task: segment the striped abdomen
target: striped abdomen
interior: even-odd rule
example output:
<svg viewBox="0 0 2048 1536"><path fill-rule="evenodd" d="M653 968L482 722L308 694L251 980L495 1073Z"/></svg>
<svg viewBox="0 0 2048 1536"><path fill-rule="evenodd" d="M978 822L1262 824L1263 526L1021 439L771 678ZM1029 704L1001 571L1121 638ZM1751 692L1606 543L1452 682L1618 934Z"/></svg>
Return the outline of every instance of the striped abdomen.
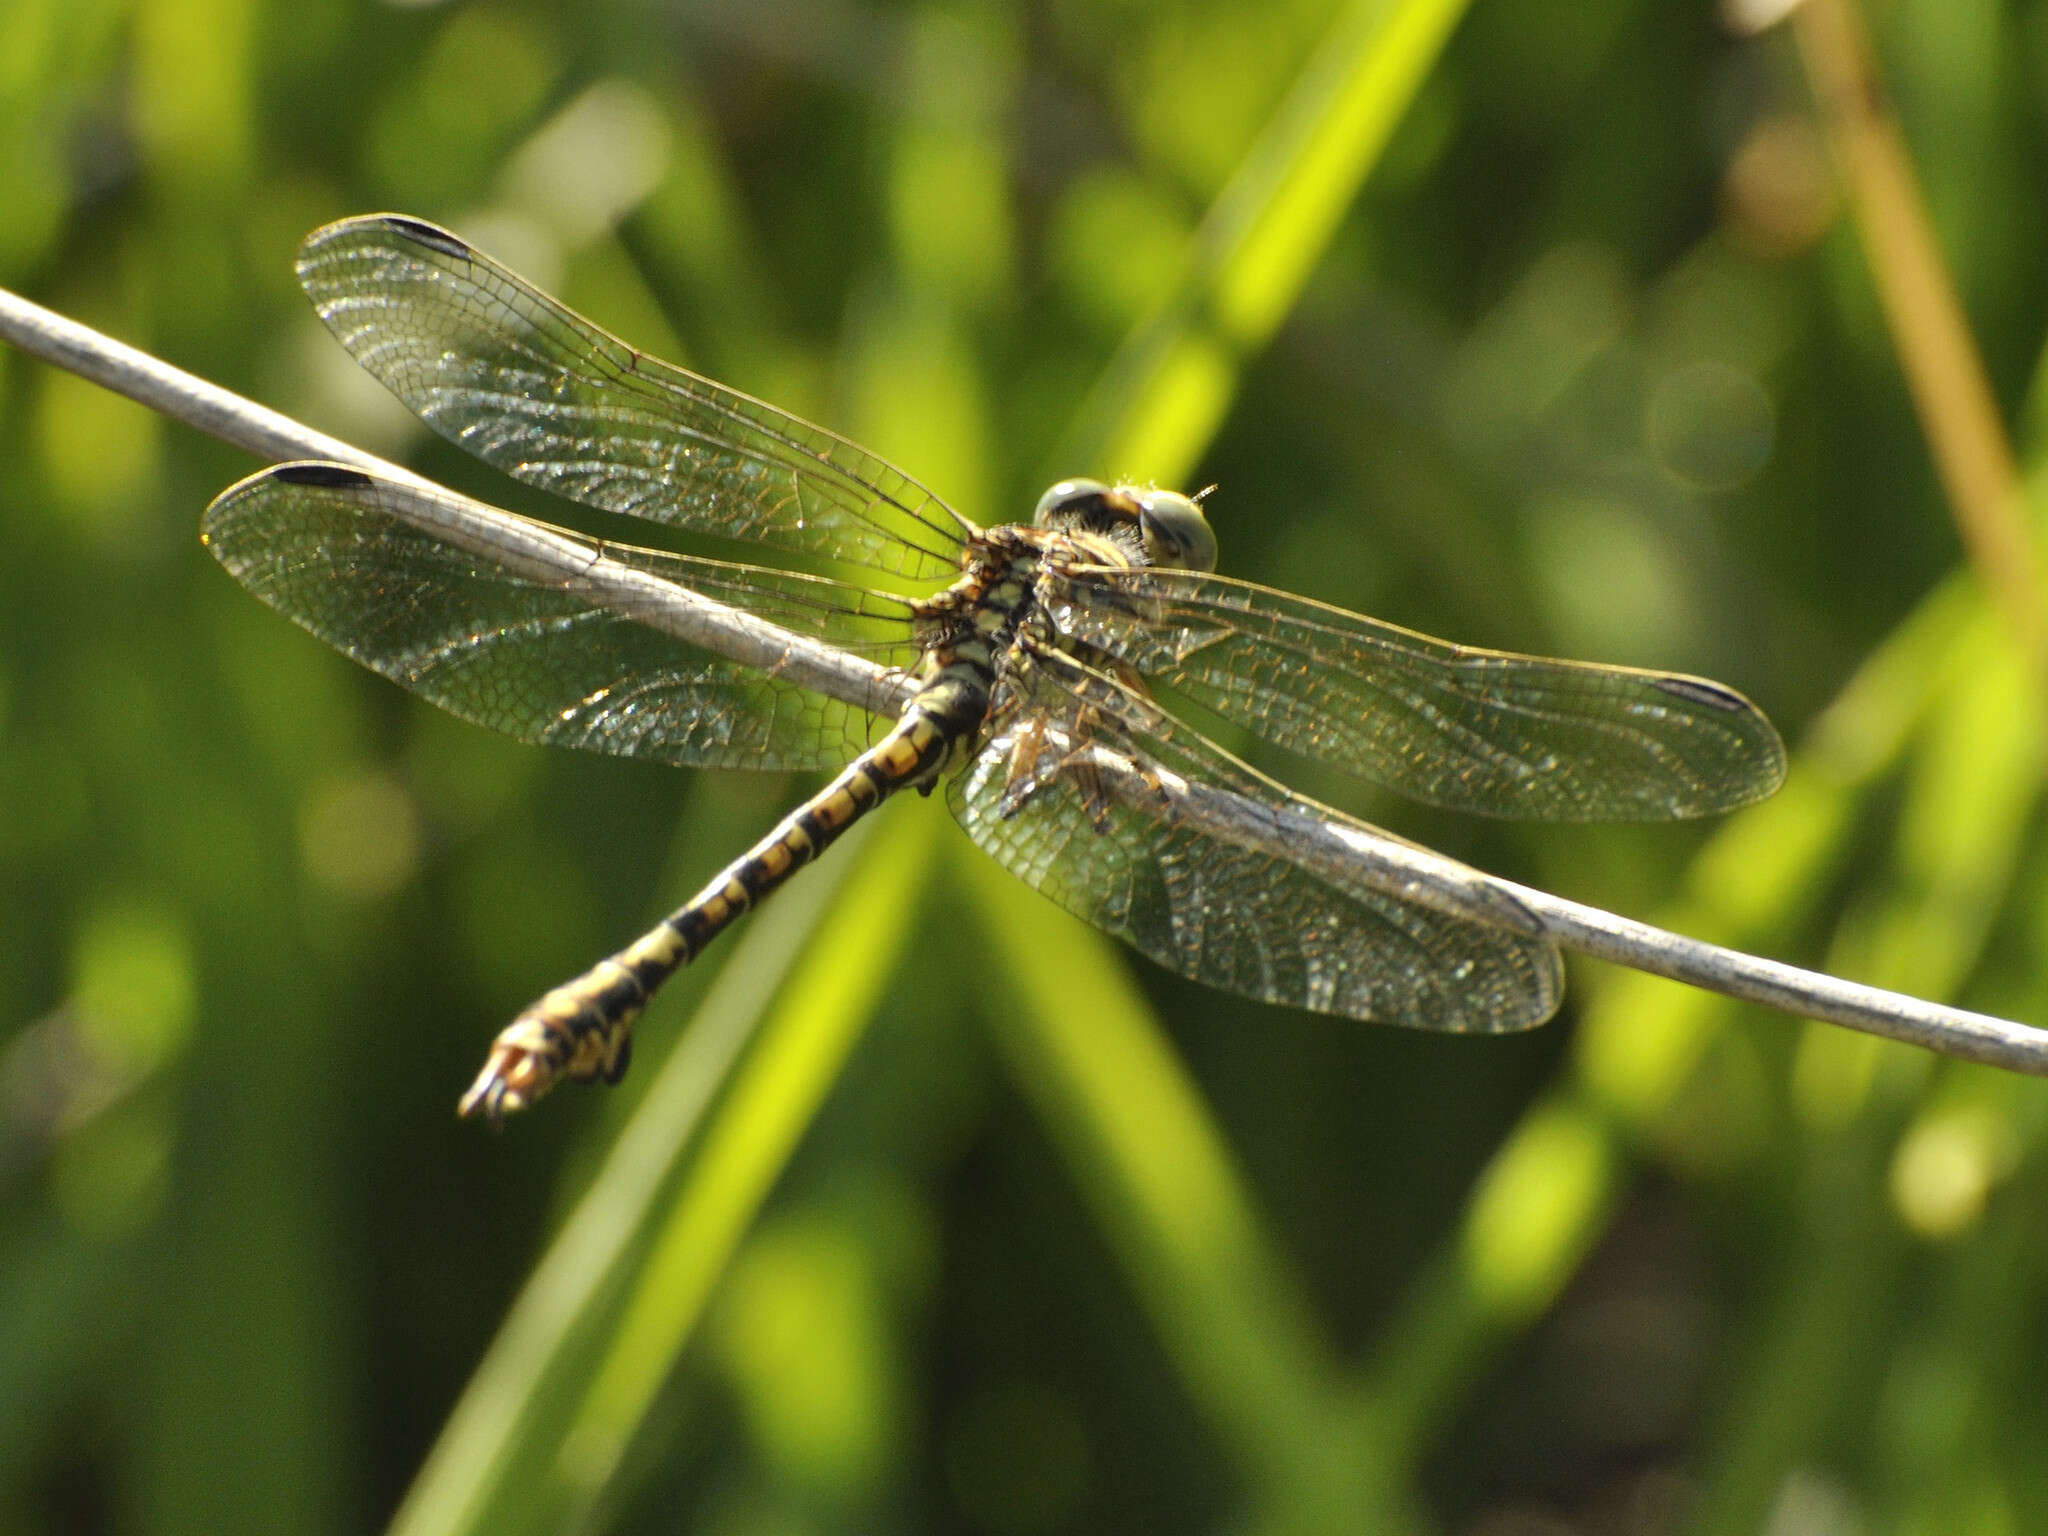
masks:
<svg viewBox="0 0 2048 1536"><path fill-rule="evenodd" d="M635 943L537 1000L497 1036L486 1065L458 1106L461 1116L483 1113L494 1120L533 1103L559 1079L616 1081L627 1066L631 1027L659 986L692 959L736 918L764 899L861 816L898 789L925 781L941 767L954 744L978 723L988 695L983 681L943 676L924 690L883 740L862 755L688 902Z"/></svg>

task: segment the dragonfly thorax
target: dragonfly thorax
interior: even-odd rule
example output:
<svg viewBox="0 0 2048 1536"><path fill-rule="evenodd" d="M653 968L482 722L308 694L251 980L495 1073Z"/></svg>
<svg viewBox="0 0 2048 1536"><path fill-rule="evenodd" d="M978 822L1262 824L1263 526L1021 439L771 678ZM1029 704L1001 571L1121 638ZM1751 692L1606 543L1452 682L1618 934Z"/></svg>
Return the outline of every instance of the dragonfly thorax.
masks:
<svg viewBox="0 0 2048 1536"><path fill-rule="evenodd" d="M1137 492L1070 480L1043 497L1034 525L1006 524L977 531L962 548L960 576L945 590L913 603L924 660L919 670L916 706L965 748L979 732L1011 668L1044 651L1075 649L1077 642L1064 636L1048 607L1049 592L1062 591L1078 572L1106 568L1139 569L1147 564L1140 531L1144 513Z"/></svg>

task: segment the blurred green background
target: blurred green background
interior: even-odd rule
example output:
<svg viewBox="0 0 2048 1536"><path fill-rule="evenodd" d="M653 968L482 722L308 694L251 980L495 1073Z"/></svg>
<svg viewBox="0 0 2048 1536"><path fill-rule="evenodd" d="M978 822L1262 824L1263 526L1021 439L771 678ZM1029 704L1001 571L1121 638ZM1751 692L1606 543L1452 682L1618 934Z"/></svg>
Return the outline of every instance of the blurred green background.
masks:
<svg viewBox="0 0 2048 1536"><path fill-rule="evenodd" d="M1512 1040L1429 1038L1265 1008L1179 983L1073 924L980 858L935 803L898 803L662 996L621 1090L563 1092L495 1138L451 1113L491 1034L535 994L627 940L761 832L807 785L525 750L435 714L251 602L196 543L199 510L253 461L18 354L0 357L0 1532L870 1531L2024 1532L2048 1529L2048 1088L1578 963L1560 1022ZM343 0L0 0L0 283L489 500L540 506L410 425L324 334L294 287L295 242L328 218L387 207L442 220L628 338L861 438L984 522L1020 517L1057 473L1209 484L1226 569L1464 641L1708 673L1756 697L1796 748L1785 794L1716 828L1480 825L1301 777L1302 786L1508 877L1794 961L2035 1022L2048 1020L2038 683L1969 578L1791 35L1737 35L1707 3L704 0L379 5ZM1883 0L1869 18L1893 103L2001 404L2032 470L2048 280L2048 4Z"/></svg>

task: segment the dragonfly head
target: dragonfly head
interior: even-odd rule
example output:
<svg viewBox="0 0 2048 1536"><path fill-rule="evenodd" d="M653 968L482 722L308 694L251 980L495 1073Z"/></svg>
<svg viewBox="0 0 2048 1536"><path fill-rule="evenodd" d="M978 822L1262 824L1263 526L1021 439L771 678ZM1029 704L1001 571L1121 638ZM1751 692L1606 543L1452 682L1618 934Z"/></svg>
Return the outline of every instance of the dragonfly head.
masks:
<svg viewBox="0 0 2048 1536"><path fill-rule="evenodd" d="M1068 479L1055 484L1040 498L1032 521L1040 528L1081 530L1105 535L1129 546L1150 566L1201 571L1214 570L1218 556L1217 540L1196 500L1177 492L1127 485L1112 486L1090 479Z"/></svg>

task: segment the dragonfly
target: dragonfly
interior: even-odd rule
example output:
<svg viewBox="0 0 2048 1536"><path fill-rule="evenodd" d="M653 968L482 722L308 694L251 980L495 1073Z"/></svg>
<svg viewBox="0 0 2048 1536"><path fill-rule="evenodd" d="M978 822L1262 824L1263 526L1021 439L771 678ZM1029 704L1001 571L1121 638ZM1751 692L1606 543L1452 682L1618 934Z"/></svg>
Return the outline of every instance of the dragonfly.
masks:
<svg viewBox="0 0 2048 1536"><path fill-rule="evenodd" d="M498 1035L458 1111L498 1121L565 1081L619 1080L637 1021L660 985L890 794L939 789L965 833L1016 877L1174 973L1268 1003L1434 1031L1509 1032L1545 1021L1563 995L1559 950L1515 903L1462 913L1368 880L1288 829L1389 835L1290 789L1215 741L1205 719L1427 804L1500 818L1649 821L1717 814L1769 796L1784 778L1785 750L1766 716L1734 689L1699 677L1469 648L1214 571L1219 547L1198 499L1147 485L1066 479L1045 492L1029 522L981 527L871 451L764 402L633 349L441 227L408 216L376 215L326 225L303 243L296 273L318 313L346 350L429 426L497 470L610 515L772 552L773 566L588 535L483 506L397 474L313 461L273 466L229 488L205 512L202 541L250 592L350 657L456 715L523 740L696 767L833 772L829 782L642 937L536 1000Z"/></svg>

